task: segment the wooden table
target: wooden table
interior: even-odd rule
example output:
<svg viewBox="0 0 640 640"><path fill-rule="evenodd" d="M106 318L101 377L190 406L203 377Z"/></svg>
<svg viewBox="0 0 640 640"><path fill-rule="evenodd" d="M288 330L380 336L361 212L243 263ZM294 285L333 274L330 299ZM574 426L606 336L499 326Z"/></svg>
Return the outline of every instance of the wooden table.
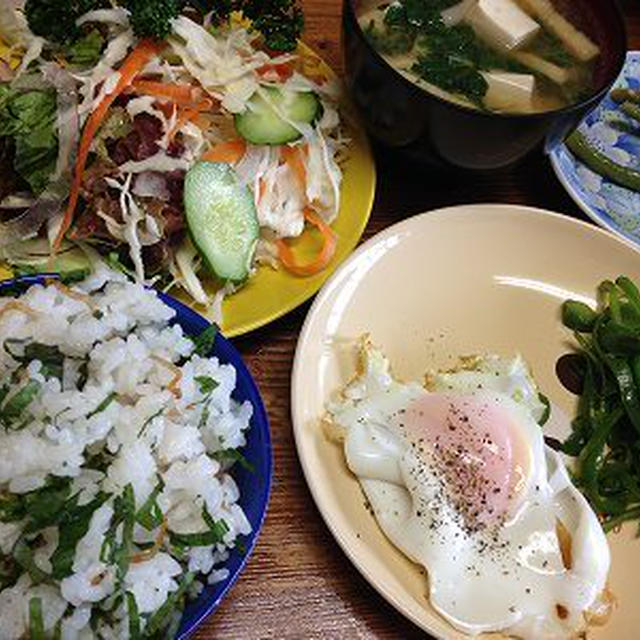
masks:
<svg viewBox="0 0 640 640"><path fill-rule="evenodd" d="M275 459L275 473L271 500L264 528L246 569L220 608L203 626L194 638L234 639L355 638L426 638L424 634L395 611L360 575L333 540L310 496L296 454L290 417L289 384L296 339L310 305L306 304L282 319L243 338L235 340L260 388L270 417ZM466 177L385 161L385 153L377 149L378 191L365 238L409 215L443 206L475 202L521 203L553 210L586 219L557 181L548 162L541 152L534 153L515 167ZM303 0L307 24L305 38L338 72L342 70L340 43L341 0ZM640 48L640 1L621 0L627 20L630 48Z"/></svg>

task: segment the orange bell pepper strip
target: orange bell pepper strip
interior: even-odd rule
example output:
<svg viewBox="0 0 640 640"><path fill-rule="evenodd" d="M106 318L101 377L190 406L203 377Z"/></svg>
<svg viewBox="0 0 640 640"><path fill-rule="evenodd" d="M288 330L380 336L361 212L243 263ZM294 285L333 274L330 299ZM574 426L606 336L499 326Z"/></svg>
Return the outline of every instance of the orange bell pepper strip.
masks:
<svg viewBox="0 0 640 640"><path fill-rule="evenodd" d="M318 214L308 208L304 211L305 219L319 230L323 237L323 243L319 252L315 258L309 262L304 264L299 263L292 250L283 239L278 239L276 242L279 260L286 269L295 275L302 276L309 276L317 274L327 267L334 255L336 250L337 238L334 232Z"/></svg>
<svg viewBox="0 0 640 640"><path fill-rule="evenodd" d="M84 171L90 150L91 144L105 117L108 110L115 100L125 89L150 60L161 51L162 45L153 41L145 39L139 42L124 61L118 71L119 79L113 91L106 95L90 115L85 124L80 141L73 179L68 203L59 232L53 244L53 253L59 249L65 234L71 225L77 204Z"/></svg>

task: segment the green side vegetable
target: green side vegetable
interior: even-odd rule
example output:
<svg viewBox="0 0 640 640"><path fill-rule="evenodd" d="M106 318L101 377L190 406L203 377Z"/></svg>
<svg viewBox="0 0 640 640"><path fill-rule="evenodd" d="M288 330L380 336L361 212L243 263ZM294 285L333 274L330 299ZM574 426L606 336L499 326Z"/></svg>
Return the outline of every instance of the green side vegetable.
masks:
<svg viewBox="0 0 640 640"><path fill-rule="evenodd" d="M584 303L577 301L569 300L564 303L562 307L562 321L565 326L575 331L591 331L595 323L597 316L596 312L592 310L589 306Z"/></svg>
<svg viewBox="0 0 640 640"><path fill-rule="evenodd" d="M610 94L613 100L620 103L630 101L628 102L633 102L640 103L640 91L627 88L619 88L612 90L611 94Z"/></svg>
<svg viewBox="0 0 640 640"><path fill-rule="evenodd" d="M538 424L542 427L547 423L550 417L551 413L551 405L550 401L547 396L539 392L538 397L540 401L544 407L543 412L538 421Z"/></svg>
<svg viewBox="0 0 640 640"><path fill-rule="evenodd" d="M575 156L585 163L590 168L597 173L605 177L622 186L635 190L640 190L640 172L635 170L618 164L596 149L591 146L580 131L575 130L566 140L567 146Z"/></svg>
<svg viewBox="0 0 640 640"><path fill-rule="evenodd" d="M561 446L564 453L577 458L575 480L604 521L604 527L608 530L627 520L640 518L640 294L635 284L627 277L621 276L614 281L604 280L598 287L599 299L596 311L577 301L565 301L562 310L563 324L575 332L581 364L582 387L576 416L572 423L572 433Z"/></svg>
<svg viewBox="0 0 640 640"><path fill-rule="evenodd" d="M627 115L635 120L640 124L640 105L632 102L627 101L620 105L620 110Z"/></svg>

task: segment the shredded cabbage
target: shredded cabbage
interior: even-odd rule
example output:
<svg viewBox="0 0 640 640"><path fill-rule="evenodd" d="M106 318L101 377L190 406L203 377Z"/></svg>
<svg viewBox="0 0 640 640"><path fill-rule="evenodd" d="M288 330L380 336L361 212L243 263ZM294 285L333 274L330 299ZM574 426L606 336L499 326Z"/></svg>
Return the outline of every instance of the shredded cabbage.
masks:
<svg viewBox="0 0 640 640"><path fill-rule="evenodd" d="M27 44L27 49L17 70L16 71L16 76L19 76L26 71L30 64L40 57L45 41L43 38L32 36Z"/></svg>
<svg viewBox="0 0 640 640"><path fill-rule="evenodd" d="M161 150L150 157L140 161L128 161L118 167L120 173L140 173L148 171L170 172L176 170L186 170L190 167L191 163L188 159L169 156Z"/></svg>
<svg viewBox="0 0 640 640"><path fill-rule="evenodd" d="M303 212L305 205L305 199L304 194L295 176L291 174L290 168L285 164L279 164L277 156L260 178L264 181L263 195L256 201L259 222L261 226L265 226L273 230L278 237L297 237L303 232L305 222ZM259 187L256 193L260 193Z"/></svg>
<svg viewBox="0 0 640 640"><path fill-rule="evenodd" d="M179 272L177 277L178 281L193 298L198 303L207 306L210 304L210 300L203 288L201 283L196 273L199 263L199 255L197 250L193 245L190 239L187 236L182 242L175 255L175 261Z"/></svg>
<svg viewBox="0 0 640 640"><path fill-rule="evenodd" d="M14 48L19 47L27 47L29 43L34 37L28 28L25 17L22 12L18 12L11 4L5 0L0 5L0 39L9 46Z"/></svg>
<svg viewBox="0 0 640 640"><path fill-rule="evenodd" d="M100 23L117 25L125 28L129 26L129 14L126 9L119 7L118 8L108 9L99 9L90 11L79 17L76 21L77 27L87 23Z"/></svg>
<svg viewBox="0 0 640 640"><path fill-rule="evenodd" d="M223 106L232 113L243 112L247 101L259 86L254 71L269 62L275 62L265 53L254 49L251 43L251 36L245 28L234 29L214 35L198 24L184 16L180 16L173 21L173 34L169 39L172 49L180 58L191 75L196 78L211 95L222 102Z"/></svg>
<svg viewBox="0 0 640 640"><path fill-rule="evenodd" d="M126 242L129 246L129 254L135 270L136 280L145 283L145 274L141 251L143 246L155 244L162 239L162 231L153 217L143 212L131 194L131 186L133 174L129 173L122 184L113 178L104 178L110 186L120 191L119 201L122 215L123 223L119 223L103 212L99 211L97 213L106 223L110 233L115 237ZM144 229L138 229L140 223L144 223Z"/></svg>
<svg viewBox="0 0 640 640"><path fill-rule="evenodd" d="M79 109L81 115L85 115L94 109L98 101L94 97L95 89L102 83L115 73L115 68L123 61L132 45L135 41L132 30L128 29L118 35L109 42L98 63L92 70L87 73L79 73L75 75L76 79L82 83L80 91L82 99Z"/></svg>

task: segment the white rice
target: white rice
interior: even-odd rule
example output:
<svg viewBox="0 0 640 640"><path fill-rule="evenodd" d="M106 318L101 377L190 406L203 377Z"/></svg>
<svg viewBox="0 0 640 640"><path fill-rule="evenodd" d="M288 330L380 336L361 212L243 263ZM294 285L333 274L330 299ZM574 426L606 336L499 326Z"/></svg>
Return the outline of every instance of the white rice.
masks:
<svg viewBox="0 0 640 640"><path fill-rule="evenodd" d="M63 639L129 638L130 594L134 598L141 630L190 573L198 577L186 591L195 596L204 584L226 579L228 572L223 566L238 537L250 533L251 527L238 501L240 493L229 471L229 456L217 452L243 447L253 410L249 402L239 404L230 397L236 385L236 370L230 365L194 354L194 344L177 325L169 325L175 313L152 292L114 272L100 269L87 280L67 290L56 286L33 286L16 301L0 297L0 346L8 344L13 355L23 356L25 345L36 343L57 347L64 357L61 380L36 358L22 364L4 349L0 348L0 375L9 391L0 402L0 565L17 567L11 580L0 577L0 638L8 640L26 637L34 623L34 607L41 606L41 618L46 634L58 629ZM55 555L65 538L56 522L34 530L31 513L24 505L55 480L68 479L63 512L87 507L84 533L71 550L73 555L66 575L49 576L59 564ZM113 546L120 547L126 539L125 523L117 521L127 494L132 489L137 513L153 493L162 516L148 531L138 520L133 526L133 545L124 552L125 562L118 571L117 557L110 557L105 542L111 531ZM193 537L177 546L175 535L211 534L211 521L224 523L216 541L199 547ZM15 417L9 409L28 384L37 389L34 396ZM13 561L26 547L31 571ZM23 509L11 517L1 505L23 505ZM155 543L147 553L141 549Z"/></svg>

